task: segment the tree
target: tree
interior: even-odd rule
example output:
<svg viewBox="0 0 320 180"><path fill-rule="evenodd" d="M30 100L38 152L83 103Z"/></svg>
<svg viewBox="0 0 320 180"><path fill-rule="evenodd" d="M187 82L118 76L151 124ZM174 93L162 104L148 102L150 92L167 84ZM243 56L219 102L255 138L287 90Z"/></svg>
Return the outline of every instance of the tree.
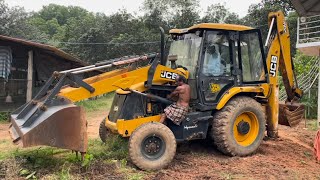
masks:
<svg viewBox="0 0 320 180"><path fill-rule="evenodd" d="M198 7L199 9L199 2L194 0L187 0L183 1L176 1L176 6L175 4L176 9L174 14L173 15L172 22L170 23L170 27L175 28L184 28L189 27L197 23L200 19L199 12Z"/></svg>
<svg viewBox="0 0 320 180"><path fill-rule="evenodd" d="M1 13L0 20L1 25L0 28L0 34L9 36L22 38L29 39L37 41L38 40L47 39L47 36L39 31L39 30L28 23L28 19L30 16L30 14L26 12L23 8L20 7L16 7L10 8L8 6L4 1L5 0L0 0L0 15Z"/></svg>
<svg viewBox="0 0 320 180"><path fill-rule="evenodd" d="M165 25L167 30L173 28L185 28L194 25L199 19L199 0L171 0L173 1L165 0L145 0L143 5L143 9L145 12L145 16L146 21L150 23L148 27L153 27L161 25Z"/></svg>
<svg viewBox="0 0 320 180"><path fill-rule="evenodd" d="M67 21L71 18L81 19L81 17L86 16L88 13L88 11L80 7L76 6L65 6L54 4L50 4L48 5L43 7L40 11L35 14L35 17L39 17L47 21L54 19L57 19L57 21L59 25L63 25L67 23Z"/></svg>
<svg viewBox="0 0 320 180"><path fill-rule="evenodd" d="M288 16L287 21L288 23L291 40L291 51L292 55L294 55L296 50L295 46L296 42L296 19L297 15L294 11L289 13L289 11L293 10L292 6L289 0L264 0L260 3L256 4L252 4L249 8L248 13L242 20L244 23L246 25L260 29L263 37L264 42L265 41L267 36L268 30L268 14L271 12L281 11L286 15Z"/></svg>
<svg viewBox="0 0 320 180"><path fill-rule="evenodd" d="M204 17L202 18L202 22L211 23L220 23L237 24L241 24L241 22L238 15L229 11L225 6L225 4L221 4L219 3L217 4L213 4L207 7L207 10Z"/></svg>

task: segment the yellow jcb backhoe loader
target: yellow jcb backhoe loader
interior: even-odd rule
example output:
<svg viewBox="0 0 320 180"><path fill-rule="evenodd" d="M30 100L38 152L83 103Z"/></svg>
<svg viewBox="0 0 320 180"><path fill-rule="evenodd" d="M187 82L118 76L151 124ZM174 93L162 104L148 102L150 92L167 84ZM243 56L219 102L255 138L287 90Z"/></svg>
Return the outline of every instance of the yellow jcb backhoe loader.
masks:
<svg viewBox="0 0 320 180"><path fill-rule="evenodd" d="M304 107L295 102L302 97L302 92L297 86L293 69L293 64L290 54L290 40L289 31L282 12L276 12L269 15L269 30L265 52L260 31L249 27L239 25L206 23L195 25L189 28L170 30L172 41L166 59L164 49L164 36L162 31L160 61L158 55L153 55L108 61L91 66L55 73L45 86L33 100L12 113L10 132L15 142L21 142L23 146L46 145L86 152L87 148L86 122L82 108L76 106L72 103L109 92L116 91L114 99L108 116L103 120L99 129L101 140L105 141L109 133L115 133L125 137L129 137L129 154L133 163L143 170L154 170L162 168L169 164L175 155L177 142L199 139L211 138L221 152L231 156L245 156L254 153L260 145L266 130L269 137L277 138L278 123L294 126L303 118ZM191 88L190 110L180 127L168 120L166 125L158 123L165 107L172 102L164 98L177 87L173 83L178 74L186 77ZM281 118L279 121L278 81L278 69L280 69L288 97L286 102L280 105ZM77 74L106 67L116 69L89 79L81 80ZM66 80L75 82L76 87L63 87ZM145 66L137 66L135 62L147 62ZM53 89L49 90L54 85Z"/></svg>

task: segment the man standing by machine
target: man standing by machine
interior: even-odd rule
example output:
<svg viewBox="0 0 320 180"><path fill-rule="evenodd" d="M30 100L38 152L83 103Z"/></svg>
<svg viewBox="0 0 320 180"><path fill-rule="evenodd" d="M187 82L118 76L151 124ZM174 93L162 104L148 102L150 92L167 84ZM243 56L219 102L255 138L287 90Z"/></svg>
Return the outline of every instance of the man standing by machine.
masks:
<svg viewBox="0 0 320 180"><path fill-rule="evenodd" d="M178 101L170 105L164 109L164 113L161 116L160 122L163 123L167 118L171 120L174 124L179 125L185 118L186 114L187 114L189 109L190 93L190 87L187 83L187 79L185 77L181 76L178 75L176 78L177 88L167 97L170 98L178 97Z"/></svg>

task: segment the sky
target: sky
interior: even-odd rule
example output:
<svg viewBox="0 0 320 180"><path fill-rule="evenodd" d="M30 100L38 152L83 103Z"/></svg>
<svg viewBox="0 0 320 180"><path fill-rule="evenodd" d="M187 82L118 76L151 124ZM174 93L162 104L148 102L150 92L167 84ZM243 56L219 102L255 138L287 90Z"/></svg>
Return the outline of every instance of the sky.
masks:
<svg viewBox="0 0 320 180"><path fill-rule="evenodd" d="M127 9L128 12L133 13L137 13L139 16L139 11L141 7L144 0L4 0L10 7L14 6L18 6L23 7L28 11L36 11L40 10L43 6L52 3L69 6L67 5L79 6L93 12L102 12L108 15L116 12L120 9ZM241 17L245 16L250 5L256 3L260 2L262 0L200 0L201 11L206 11L208 5L219 3L225 3L227 8L232 12L236 13Z"/></svg>

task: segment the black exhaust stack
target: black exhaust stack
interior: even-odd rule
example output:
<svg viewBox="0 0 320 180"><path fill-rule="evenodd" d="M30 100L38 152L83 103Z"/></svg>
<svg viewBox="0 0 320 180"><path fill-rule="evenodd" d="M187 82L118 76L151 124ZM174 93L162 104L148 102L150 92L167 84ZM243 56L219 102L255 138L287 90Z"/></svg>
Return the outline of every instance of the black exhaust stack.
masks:
<svg viewBox="0 0 320 180"><path fill-rule="evenodd" d="M165 52L165 38L164 29L161 27L159 27L161 32L161 54L159 55L161 55L160 59L161 57L160 63L161 61L161 65L165 65L166 62L165 61L164 50Z"/></svg>

